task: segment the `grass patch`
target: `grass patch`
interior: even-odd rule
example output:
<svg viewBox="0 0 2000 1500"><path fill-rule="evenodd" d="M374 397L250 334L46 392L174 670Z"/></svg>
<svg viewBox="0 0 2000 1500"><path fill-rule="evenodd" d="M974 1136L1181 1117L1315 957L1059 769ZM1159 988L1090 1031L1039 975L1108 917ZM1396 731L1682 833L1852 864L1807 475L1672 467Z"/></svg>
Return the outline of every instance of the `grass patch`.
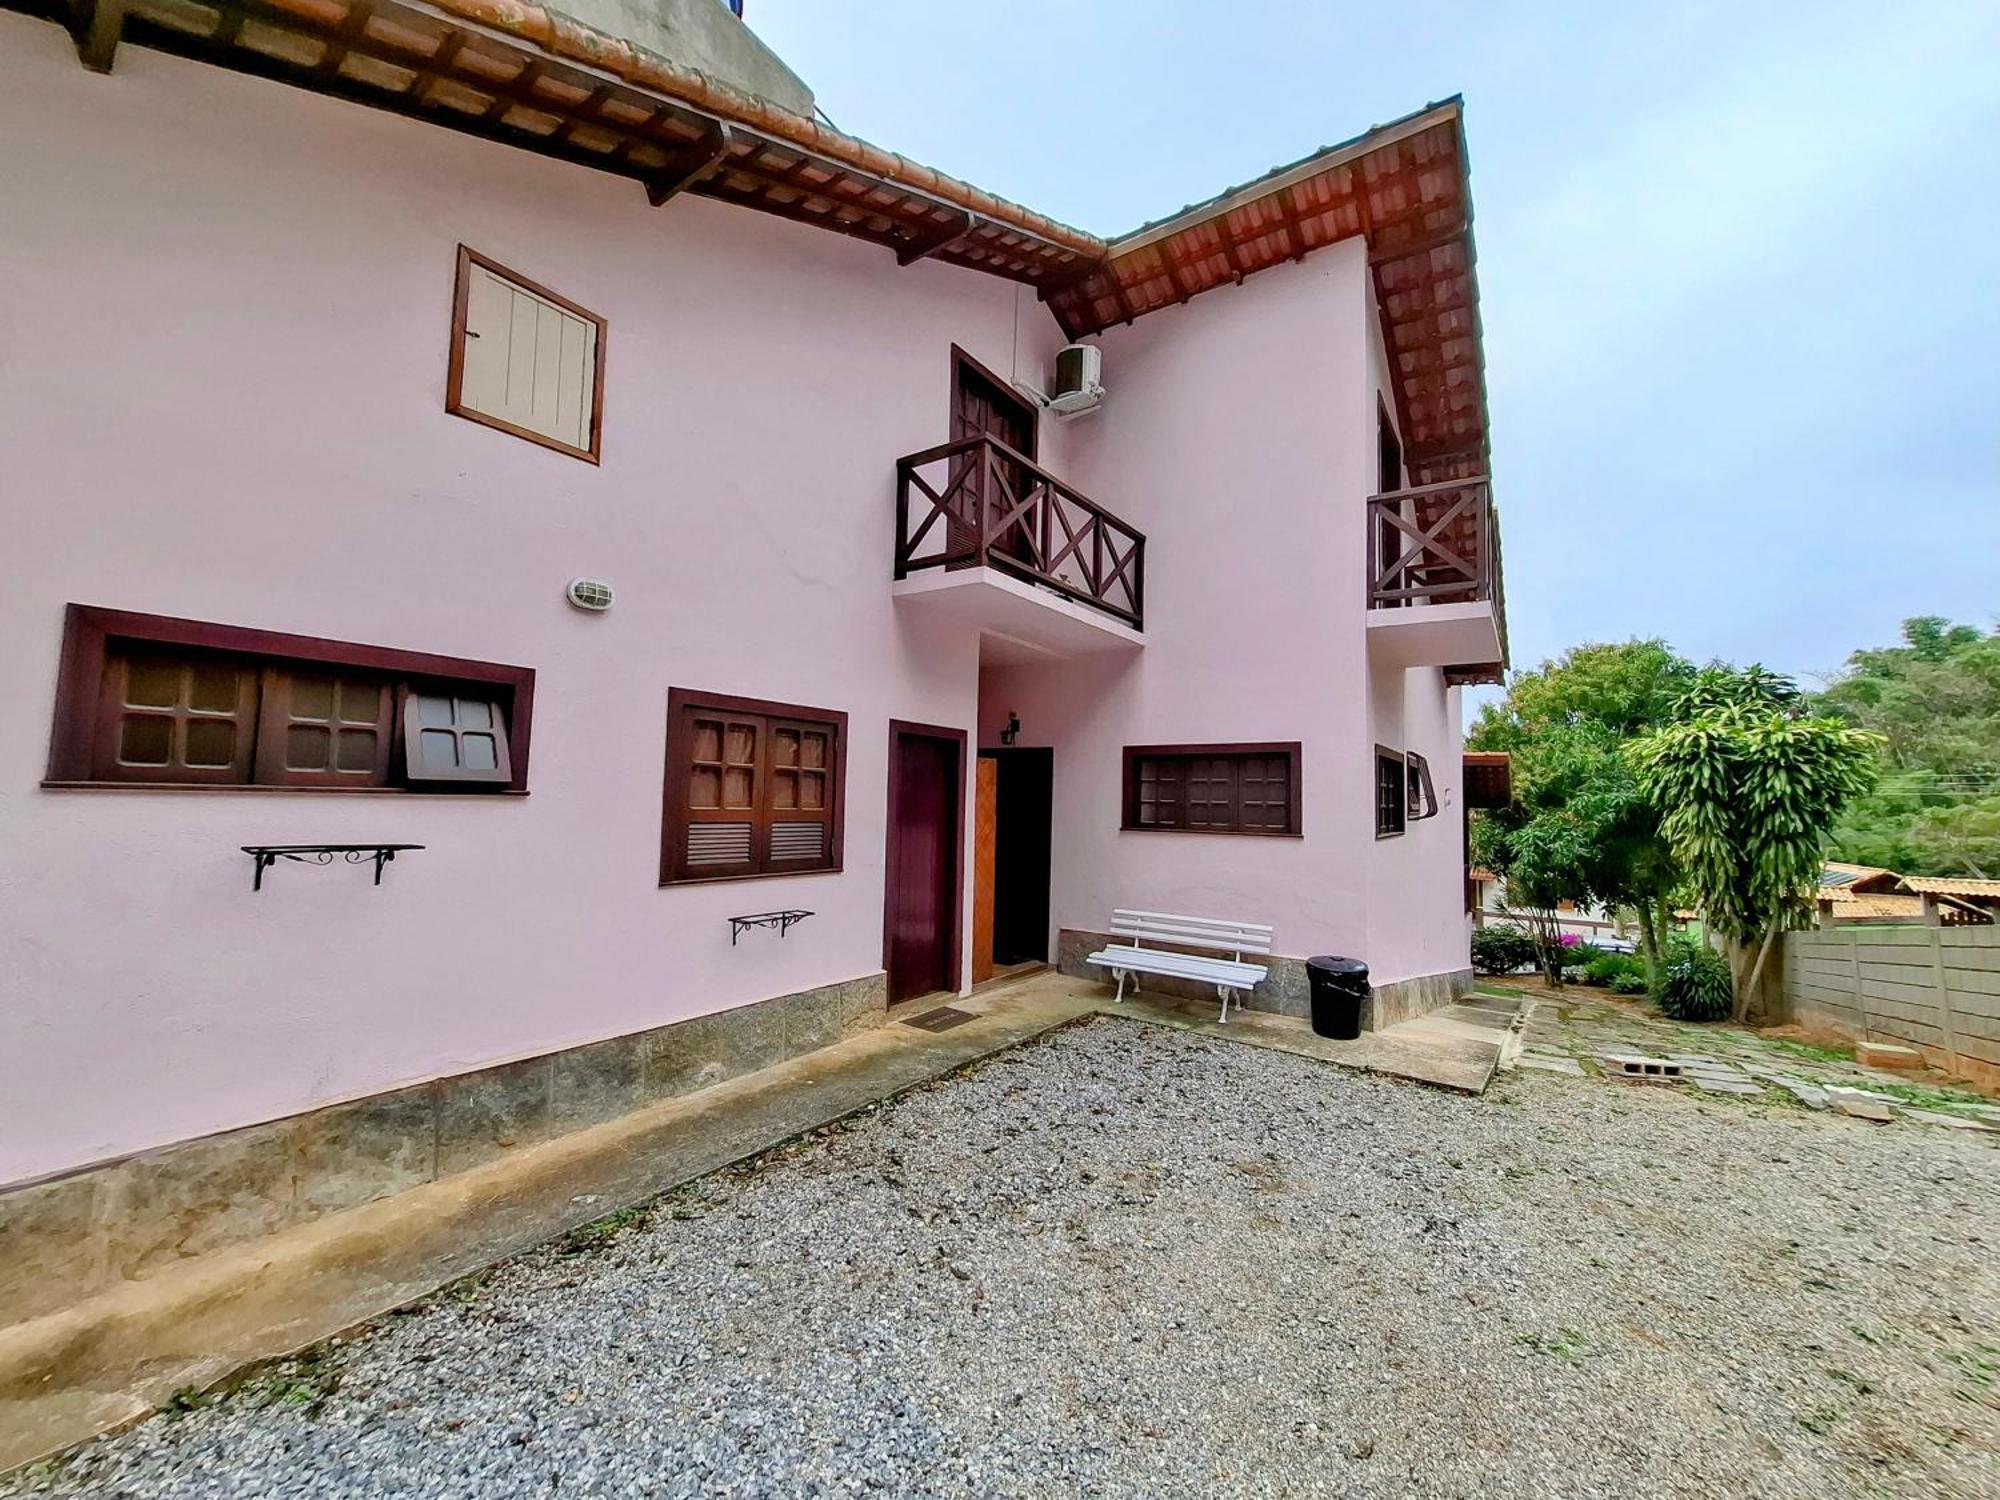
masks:
<svg viewBox="0 0 2000 1500"><path fill-rule="evenodd" d="M580 1254L598 1250L624 1231L644 1224L650 1216L651 1208L649 1204L635 1204L617 1210L570 1232L557 1243L556 1249L562 1254Z"/></svg>
<svg viewBox="0 0 2000 1500"><path fill-rule="evenodd" d="M1985 1105L1991 1102L1983 1096L1965 1090L1899 1082L1871 1081L1868 1086L1871 1090L1897 1098L1918 1107L1948 1112L1969 1105Z"/></svg>
<svg viewBox="0 0 2000 1500"><path fill-rule="evenodd" d="M1548 1355L1572 1362L1585 1353L1585 1337L1580 1331L1565 1327L1557 1329L1554 1335L1536 1334L1516 1334L1517 1343L1539 1354Z"/></svg>
<svg viewBox="0 0 2000 1500"><path fill-rule="evenodd" d="M1829 1407L1820 1407L1799 1417L1799 1425L1814 1435L1823 1435L1837 1425L1841 1415L1837 1408Z"/></svg>

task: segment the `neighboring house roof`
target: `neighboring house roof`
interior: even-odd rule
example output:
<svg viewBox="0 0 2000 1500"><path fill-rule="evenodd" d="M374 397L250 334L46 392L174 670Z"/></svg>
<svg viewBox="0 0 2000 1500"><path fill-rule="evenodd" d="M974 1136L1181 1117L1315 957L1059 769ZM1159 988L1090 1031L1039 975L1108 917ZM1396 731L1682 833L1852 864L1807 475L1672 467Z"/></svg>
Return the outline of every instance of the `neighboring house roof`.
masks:
<svg viewBox="0 0 2000 1500"><path fill-rule="evenodd" d="M1512 801L1511 758L1507 752L1483 751L1468 751L1463 753L1463 780L1467 808L1476 809L1493 809L1505 807Z"/></svg>
<svg viewBox="0 0 2000 1500"><path fill-rule="evenodd" d="M1110 242L1086 233L538 4L506 0L85 0L69 8L37 0L0 0L12 9L69 13L85 64L108 71L120 38L370 105L641 181L656 204L688 190L863 239L893 250L904 263L931 257L1035 285L1070 338L1098 332L1353 237L1365 238L1411 485L1486 474L1487 416L1461 101L1452 98L1362 134Z"/></svg>
<svg viewBox="0 0 2000 1500"><path fill-rule="evenodd" d="M1829 905L1826 913L1833 921L1894 920L1922 920L1925 913L1921 896L1878 892L1852 893L1843 900L1836 900Z"/></svg>
<svg viewBox="0 0 2000 1500"><path fill-rule="evenodd" d="M1911 893L1950 896L1975 901L2000 899L2000 881L1962 877L1936 877L1904 876L1901 882L1903 888Z"/></svg>
<svg viewBox="0 0 2000 1500"><path fill-rule="evenodd" d="M1884 868L1838 862L1826 862L1822 867L1819 884L1818 899L1840 901L1844 895L1865 892L1894 892L1901 879L1895 872Z"/></svg>

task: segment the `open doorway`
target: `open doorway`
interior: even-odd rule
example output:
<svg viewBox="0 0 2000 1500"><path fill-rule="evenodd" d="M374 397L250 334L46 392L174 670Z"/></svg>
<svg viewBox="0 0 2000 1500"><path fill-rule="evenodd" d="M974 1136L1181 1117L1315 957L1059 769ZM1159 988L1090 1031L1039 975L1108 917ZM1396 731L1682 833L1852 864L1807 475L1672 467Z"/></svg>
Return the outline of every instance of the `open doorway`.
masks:
<svg viewBox="0 0 2000 1500"><path fill-rule="evenodd" d="M979 802L975 815L975 917L974 982L1005 968L1048 960L1052 847L1053 751L1043 746L980 751Z"/></svg>

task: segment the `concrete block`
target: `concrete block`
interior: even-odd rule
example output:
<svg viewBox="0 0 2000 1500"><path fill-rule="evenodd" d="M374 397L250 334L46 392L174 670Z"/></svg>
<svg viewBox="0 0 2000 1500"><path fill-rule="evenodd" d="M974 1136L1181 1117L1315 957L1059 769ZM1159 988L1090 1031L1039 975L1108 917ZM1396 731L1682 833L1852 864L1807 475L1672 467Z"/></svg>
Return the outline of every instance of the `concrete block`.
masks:
<svg viewBox="0 0 2000 1500"><path fill-rule="evenodd" d="M1608 1053L1600 1055L1608 1075L1644 1081L1679 1081L1684 1075L1685 1070L1682 1064L1669 1060L1634 1054Z"/></svg>
<svg viewBox="0 0 2000 1500"><path fill-rule="evenodd" d="M1862 1065L1892 1070L1921 1070L1924 1066L1923 1056L1917 1049L1897 1044L1863 1041L1856 1044L1856 1061Z"/></svg>

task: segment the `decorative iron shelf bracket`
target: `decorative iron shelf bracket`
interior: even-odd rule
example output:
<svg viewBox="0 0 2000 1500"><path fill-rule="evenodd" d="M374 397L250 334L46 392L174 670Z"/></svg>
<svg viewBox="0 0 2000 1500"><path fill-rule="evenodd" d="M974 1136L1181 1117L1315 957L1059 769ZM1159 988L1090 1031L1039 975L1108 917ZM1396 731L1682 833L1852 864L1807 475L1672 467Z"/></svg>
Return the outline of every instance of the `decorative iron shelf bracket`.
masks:
<svg viewBox="0 0 2000 1500"><path fill-rule="evenodd" d="M753 928L776 928L780 936L784 936L790 927L815 914L810 910L790 909L763 913L730 917L732 946L736 946L736 941L743 931Z"/></svg>
<svg viewBox="0 0 2000 1500"><path fill-rule="evenodd" d="M331 865L337 856L350 864L372 863L374 867L374 884L380 886L383 867L394 859L399 852L423 849L423 844L332 844L277 846L241 846L243 851L253 858L253 892L260 891L264 872L280 860L319 865Z"/></svg>

